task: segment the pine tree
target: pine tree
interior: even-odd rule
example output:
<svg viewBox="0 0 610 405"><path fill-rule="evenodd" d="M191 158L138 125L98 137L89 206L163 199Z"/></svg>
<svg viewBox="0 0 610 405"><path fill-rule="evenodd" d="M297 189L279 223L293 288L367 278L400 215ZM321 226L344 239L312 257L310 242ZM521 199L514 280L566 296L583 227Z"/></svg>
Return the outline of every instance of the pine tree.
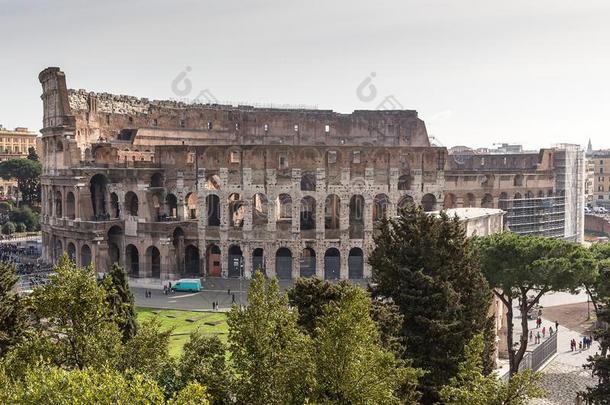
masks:
<svg viewBox="0 0 610 405"><path fill-rule="evenodd" d="M18 296L14 290L18 277L16 276L14 267L6 262L0 262L0 358L4 356L8 349L16 343L22 336L28 326L28 319L23 299Z"/></svg>
<svg viewBox="0 0 610 405"><path fill-rule="evenodd" d="M429 372L421 379L422 402L431 403L438 401L438 389L456 374L465 344L483 329L490 302L491 292L480 270L479 264L473 253L463 227L457 218L449 218L444 212L438 216L427 214L418 207L411 206L404 210L399 218L382 221L379 231L375 238L376 246L369 259L373 269L373 295L383 299L390 299L399 307L404 319L402 331L406 344L405 356L413 360L413 365Z"/></svg>
<svg viewBox="0 0 610 405"><path fill-rule="evenodd" d="M138 325L137 322L137 315L135 309L135 301L129 286L126 273L117 263L113 264L110 272L103 279L102 284L106 291L106 299L114 315L118 326L122 333L122 339L124 343L130 339L136 334Z"/></svg>

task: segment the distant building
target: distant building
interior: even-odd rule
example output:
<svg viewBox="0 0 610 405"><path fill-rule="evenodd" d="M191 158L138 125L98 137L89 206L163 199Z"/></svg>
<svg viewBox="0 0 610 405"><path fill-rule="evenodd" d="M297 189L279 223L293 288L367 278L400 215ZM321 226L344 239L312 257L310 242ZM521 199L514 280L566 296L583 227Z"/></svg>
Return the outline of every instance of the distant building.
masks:
<svg viewBox="0 0 610 405"><path fill-rule="evenodd" d="M38 152L38 138L36 133L30 131L26 128L20 127L10 130L0 125L0 161L8 160L16 158L26 158L28 155L28 149L33 146ZM0 197L12 197L16 195L17 185L15 180L4 180L0 178Z"/></svg>
<svg viewBox="0 0 610 405"><path fill-rule="evenodd" d="M589 180L592 184L591 201L594 206L604 207L610 210L610 150L594 150L586 154L589 164Z"/></svg>

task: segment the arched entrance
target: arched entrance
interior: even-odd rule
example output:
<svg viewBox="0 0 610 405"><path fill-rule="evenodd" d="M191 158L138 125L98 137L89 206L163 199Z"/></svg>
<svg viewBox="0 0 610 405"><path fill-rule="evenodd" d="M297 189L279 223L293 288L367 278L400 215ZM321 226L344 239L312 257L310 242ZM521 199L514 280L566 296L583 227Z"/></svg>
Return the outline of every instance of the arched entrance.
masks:
<svg viewBox="0 0 610 405"><path fill-rule="evenodd" d="M82 267L86 267L90 265L92 261L92 256L91 251L89 246L85 244L81 248L81 265Z"/></svg>
<svg viewBox="0 0 610 405"><path fill-rule="evenodd" d="M147 250L146 255L149 266L149 270L151 278L160 278L161 272L161 262L160 253L157 247L151 245Z"/></svg>
<svg viewBox="0 0 610 405"><path fill-rule="evenodd" d="M300 261L300 277L311 277L315 276L316 272L316 256L315 251L311 248L308 247L302 250Z"/></svg>
<svg viewBox="0 0 610 405"><path fill-rule="evenodd" d="M292 279L292 254L290 250L286 247L282 247L277 250L276 255L276 275L278 279Z"/></svg>
<svg viewBox="0 0 610 405"><path fill-rule="evenodd" d="M350 238L356 238L360 239L363 238L364 232L364 207L365 203L364 199L362 195L355 195L351 197L349 205L349 234Z"/></svg>
<svg viewBox="0 0 610 405"><path fill-rule="evenodd" d="M363 275L363 252L361 248L355 247L350 250L348 260L348 279L360 279L364 278Z"/></svg>
<svg viewBox="0 0 610 405"><path fill-rule="evenodd" d="M193 245L188 245L185 250L185 274L188 276L192 276L199 277L199 265L200 261L199 256L199 251L197 247Z"/></svg>
<svg viewBox="0 0 610 405"><path fill-rule="evenodd" d="M130 244L126 246L126 256L125 254L126 261L126 265L128 272L129 276L134 277L139 277L139 253L137 249L134 245Z"/></svg>
<svg viewBox="0 0 610 405"><path fill-rule="evenodd" d="M261 271L266 275L264 259L264 250L261 248L255 248L252 254L252 275L254 275L256 271Z"/></svg>
<svg viewBox="0 0 610 405"><path fill-rule="evenodd" d="M104 175L100 174L96 174L91 178L90 185L90 190L94 220L102 220L107 219L107 210L106 206L107 196L107 179Z"/></svg>
<svg viewBox="0 0 610 405"><path fill-rule="evenodd" d="M208 247L206 252L207 268L207 272L208 276L215 277L221 277L221 250L217 245L213 244Z"/></svg>
<svg viewBox="0 0 610 405"><path fill-rule="evenodd" d="M428 193L423 196L422 201L422 207L425 212L428 212L436 210L436 197L433 195Z"/></svg>
<svg viewBox="0 0 610 405"><path fill-rule="evenodd" d="M123 230L118 226L112 226L108 232L108 256L110 261L109 265L116 263L120 264L121 260L121 251Z"/></svg>
<svg viewBox="0 0 610 405"><path fill-rule="evenodd" d="M243 274L243 256L242 251L240 247L236 245L232 245L229 249L228 254L228 278L240 278Z"/></svg>
<svg viewBox="0 0 610 405"><path fill-rule="evenodd" d="M67 246L67 251L69 259L74 263L76 263L76 248L74 244L75 243L69 242Z"/></svg>
<svg viewBox="0 0 610 405"><path fill-rule="evenodd" d="M324 259L324 278L328 280L335 280L340 278L340 252L335 248L331 248L326 251Z"/></svg>
<svg viewBox="0 0 610 405"><path fill-rule="evenodd" d="M207 217L207 225L211 227L215 227L220 226L220 201L218 195L211 194L206 197Z"/></svg>

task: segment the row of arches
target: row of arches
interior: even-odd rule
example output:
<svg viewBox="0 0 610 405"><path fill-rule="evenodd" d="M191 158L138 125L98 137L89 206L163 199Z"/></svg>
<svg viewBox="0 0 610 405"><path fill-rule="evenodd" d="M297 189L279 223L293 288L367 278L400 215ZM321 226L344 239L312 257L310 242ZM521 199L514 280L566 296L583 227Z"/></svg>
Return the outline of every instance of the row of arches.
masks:
<svg viewBox="0 0 610 405"><path fill-rule="evenodd" d="M495 198L490 192L485 194L479 199L472 193L468 193L462 197L462 207L471 207L496 208L505 209L508 205L509 200L517 200L538 198L553 197L554 193L553 190L547 190L545 194L545 190L540 190L536 193L529 190L522 194L518 192L511 196L510 196L505 192L500 193L497 197L498 201L496 207ZM458 197L453 193L447 193L444 196L443 205L443 209L458 208Z"/></svg>
<svg viewBox="0 0 610 405"><path fill-rule="evenodd" d="M60 239L55 239L54 250L54 257L57 261L65 252L68 256L71 261L78 264L83 267L89 266L92 262L92 254L91 249L88 244L83 244L80 249L80 260L78 260L77 255L77 248L74 242L68 242L65 247Z"/></svg>

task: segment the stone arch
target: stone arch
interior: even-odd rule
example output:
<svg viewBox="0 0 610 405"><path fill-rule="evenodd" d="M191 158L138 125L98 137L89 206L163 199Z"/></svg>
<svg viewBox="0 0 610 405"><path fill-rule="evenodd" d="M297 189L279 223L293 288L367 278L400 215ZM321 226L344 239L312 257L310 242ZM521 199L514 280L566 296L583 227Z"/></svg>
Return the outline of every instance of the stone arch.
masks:
<svg viewBox="0 0 610 405"><path fill-rule="evenodd" d="M534 198L534 193L530 190L528 190L525 195L525 198L528 199Z"/></svg>
<svg viewBox="0 0 610 405"><path fill-rule="evenodd" d="M316 187L316 173L312 171L303 171L302 174L301 178L300 187L301 191L315 191Z"/></svg>
<svg viewBox="0 0 610 405"><path fill-rule="evenodd" d="M118 263L120 264L121 260L121 249L123 234L123 229L116 225L109 229L107 234L108 242L108 256L111 264Z"/></svg>
<svg viewBox="0 0 610 405"><path fill-rule="evenodd" d="M89 266L92 262L92 255L90 247L87 244L83 244L81 248L81 258L80 262L82 267L85 267Z"/></svg>
<svg viewBox="0 0 610 405"><path fill-rule="evenodd" d="M125 252L126 266L128 273L130 277L139 277L139 253L137 248L134 244L130 244L126 246Z"/></svg>
<svg viewBox="0 0 610 405"><path fill-rule="evenodd" d="M411 178L410 174L403 174L405 175L401 175L398 179L398 190L409 190L411 186Z"/></svg>
<svg viewBox="0 0 610 405"><path fill-rule="evenodd" d="M300 222L300 228L301 232L306 231L315 231L316 227L316 200L311 196L306 196L301 199Z"/></svg>
<svg viewBox="0 0 610 405"><path fill-rule="evenodd" d="M66 216L70 219L74 220L75 218L75 207L76 203L75 200L74 193L70 191L70 192L67 193L66 198Z"/></svg>
<svg viewBox="0 0 610 405"><path fill-rule="evenodd" d="M54 257L55 261L59 260L62 256L64 251L62 242L59 238L55 238L54 249Z"/></svg>
<svg viewBox="0 0 610 405"><path fill-rule="evenodd" d="M146 252L146 258L148 263L149 269L148 268L149 273L152 278L161 278L161 258L159 250L156 246L150 246Z"/></svg>
<svg viewBox="0 0 610 405"><path fill-rule="evenodd" d="M330 248L326 250L324 257L324 279L331 280L335 280L340 278L340 266L341 259L339 250L335 248Z"/></svg>
<svg viewBox="0 0 610 405"><path fill-rule="evenodd" d="M280 247L276 252L276 261L275 265L276 269L276 275L278 279L292 279L292 252L286 247Z"/></svg>
<svg viewBox="0 0 610 405"><path fill-rule="evenodd" d="M449 209L456 208L457 206L457 200L455 194L451 193L446 193L444 197L443 204L443 209Z"/></svg>
<svg viewBox="0 0 610 405"><path fill-rule="evenodd" d="M463 204L464 207L476 207L476 200L474 194L470 193L467 193L464 199Z"/></svg>
<svg viewBox="0 0 610 405"><path fill-rule="evenodd" d="M130 191L125 194L125 210L128 215L134 216L138 216L139 202L137 195L132 191Z"/></svg>
<svg viewBox="0 0 610 405"><path fill-rule="evenodd" d="M288 235L291 231L292 225L292 197L288 194L280 194L276 200L276 229L280 237L288 237Z"/></svg>
<svg viewBox="0 0 610 405"><path fill-rule="evenodd" d="M61 192L58 190L56 191L55 192L55 216L58 218L62 218L63 216L62 203L62 196Z"/></svg>
<svg viewBox="0 0 610 405"><path fill-rule="evenodd" d="M108 190L107 189L108 182L107 177L101 174L96 174L91 178L90 183L90 190L94 220L103 220L108 216L106 207Z"/></svg>
<svg viewBox="0 0 610 405"><path fill-rule="evenodd" d="M539 190L537 196L539 198L544 198L545 194L543 190Z"/></svg>
<svg viewBox="0 0 610 405"><path fill-rule="evenodd" d="M151 176L150 183L150 187L153 188L159 188L163 187L163 177L162 173L158 172L156 172Z"/></svg>
<svg viewBox="0 0 610 405"><path fill-rule="evenodd" d="M228 278L239 278L243 276L244 272L243 265L244 263L242 250L239 245L230 245L228 252Z"/></svg>
<svg viewBox="0 0 610 405"><path fill-rule="evenodd" d="M172 193L168 193L165 199L166 213L166 215L171 218L178 218L178 202L177 197Z"/></svg>
<svg viewBox="0 0 610 405"><path fill-rule="evenodd" d="M220 226L220 200L218 196L214 194L210 194L206 197L207 217L207 225L211 227L216 227Z"/></svg>
<svg viewBox="0 0 610 405"><path fill-rule="evenodd" d="M301 254L300 263L300 277L312 277L316 275L316 255L315 250L310 247L307 247L302 250Z"/></svg>
<svg viewBox="0 0 610 405"><path fill-rule="evenodd" d="M200 277L200 256L198 247L192 244L185 247L185 275L189 276Z"/></svg>
<svg viewBox="0 0 610 405"><path fill-rule="evenodd" d="M435 196L433 194L427 193L429 194L425 194L422 198L422 207L425 212L435 211L436 209L436 205L437 201Z"/></svg>
<svg viewBox="0 0 610 405"><path fill-rule="evenodd" d="M338 231L340 227L340 208L341 202L339 197L335 194L331 194L326 197L325 204L325 224L326 238L335 238L339 236Z"/></svg>
<svg viewBox="0 0 610 405"><path fill-rule="evenodd" d="M494 206L493 196L491 194L487 193L486 193L482 199L481 202L481 207L484 208L493 208Z"/></svg>
<svg viewBox="0 0 610 405"><path fill-rule="evenodd" d="M55 148L56 147L55 151L58 152L63 152L64 150L63 144L59 139L58 141L57 139Z"/></svg>
<svg viewBox="0 0 610 405"><path fill-rule="evenodd" d="M409 207L414 205L414 198L409 195L404 195L398 202L397 206L399 213Z"/></svg>
<svg viewBox="0 0 610 405"><path fill-rule="evenodd" d="M513 186L518 187L522 187L523 185L524 180L524 176L520 174L518 174L514 176L513 181Z"/></svg>
<svg viewBox="0 0 610 405"><path fill-rule="evenodd" d="M74 243L73 242L69 242L67 245L67 249L66 249L69 259L74 263L76 263L76 248Z"/></svg>
<svg viewBox="0 0 610 405"><path fill-rule="evenodd" d="M221 251L219 247L215 244L210 244L206 250L207 274L211 277L221 277L222 273L221 268Z"/></svg>
<svg viewBox="0 0 610 405"><path fill-rule="evenodd" d="M360 279L364 278L363 267L364 262L363 259L363 253L362 249L358 247L354 247L349 251L348 262L348 279Z"/></svg>
<svg viewBox="0 0 610 405"><path fill-rule="evenodd" d="M265 264L264 255L264 249L262 248L257 248L253 250L252 257L252 275L254 275L256 271L262 271L265 276L266 276Z"/></svg>
<svg viewBox="0 0 610 405"><path fill-rule="evenodd" d="M118 196L117 194L113 192L110 196L110 214L112 218L116 219L120 217L120 209Z"/></svg>
<svg viewBox="0 0 610 405"><path fill-rule="evenodd" d="M373 200L373 216L372 220L374 225L380 224L382 220L388 216L388 212L390 203L389 197L385 194L377 194Z"/></svg>
<svg viewBox="0 0 610 405"><path fill-rule="evenodd" d="M198 201L197 194L196 192L192 192L186 195L185 201L187 217L189 219L197 219L198 217Z"/></svg>
<svg viewBox="0 0 610 405"><path fill-rule="evenodd" d="M362 239L364 236L364 213L365 201L362 195L357 194L350 197L349 210L349 230L350 238L358 239Z"/></svg>
<svg viewBox="0 0 610 405"><path fill-rule="evenodd" d="M268 200L265 194L258 193L253 196L252 201L252 226L262 226L267 225L268 221Z"/></svg>
<svg viewBox="0 0 610 405"><path fill-rule="evenodd" d="M240 195L237 193L232 193L229 197L228 201L229 209L229 213L230 227L237 228L242 228L244 223L244 216L245 208L243 202L240 198Z"/></svg>
<svg viewBox="0 0 610 405"><path fill-rule="evenodd" d="M516 194L515 192L514 198L515 200L522 199L522 195L518 192Z"/></svg>
<svg viewBox="0 0 610 405"><path fill-rule="evenodd" d="M498 208L506 211L509 205L508 199L508 195L506 192L502 192L499 197L498 206Z"/></svg>

